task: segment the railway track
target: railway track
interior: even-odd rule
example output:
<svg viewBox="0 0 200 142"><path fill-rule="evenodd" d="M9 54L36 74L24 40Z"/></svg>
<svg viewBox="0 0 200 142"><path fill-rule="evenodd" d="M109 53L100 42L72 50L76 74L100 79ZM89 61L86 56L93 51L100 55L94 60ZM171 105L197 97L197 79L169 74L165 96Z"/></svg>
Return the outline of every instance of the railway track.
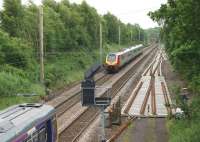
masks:
<svg viewBox="0 0 200 142"><path fill-rule="evenodd" d="M92 108L82 107L80 103L78 103L76 107L72 106L75 108L71 108L71 112L72 111L79 109L80 113L76 112L77 114L74 115L73 121L67 123L65 127L62 127L59 131L59 140L62 142L64 142L69 141L69 142L73 141L77 141L80 135L84 129L86 129L93 120L97 117L99 113L97 109L92 110L94 109ZM140 57L138 57L136 62L135 62L133 66L123 72L120 77L116 78L115 76L111 77L112 82L111 83L112 88L111 89L111 97L114 97L117 93L124 85L128 80L134 73L134 70L139 66L141 62L145 60L145 56L146 58L150 52L150 50ZM60 125L65 122L63 120L70 116L69 113L65 115L66 117L63 117L63 119L61 123L60 121ZM106 95L106 91L102 91L104 92L100 92L97 96L101 96ZM114 78L115 80L112 79ZM118 75L119 77L119 74ZM88 117L89 116L91 117ZM75 134L77 135L74 135Z"/></svg>
<svg viewBox="0 0 200 142"><path fill-rule="evenodd" d="M71 89L64 91L66 92L62 92L62 95L60 95L56 98L46 103L53 106L57 109L56 110L57 116L60 117L64 112L68 110L73 106L79 102L81 98L81 85L79 84L74 85L76 86L69 88ZM95 80L97 85L102 85L103 83L104 82L109 79L112 75L110 75L102 73L102 74L96 77Z"/></svg>
<svg viewBox="0 0 200 142"><path fill-rule="evenodd" d="M142 77L147 75L148 74L152 76L155 76L161 77L162 76L162 72L161 68L162 62L164 60L159 60L158 64L154 67L156 68L151 67L155 64L155 60L154 59L152 63L148 63L150 64L142 74ZM124 130L125 129L132 123L137 116L130 116L129 114L129 118L132 118L127 120L112 134L111 135L110 139L107 140L107 142L114 142L121 134ZM151 87L150 88L151 91L149 91L151 95L150 94L151 98L150 97L151 102L152 114L155 115L156 115L156 109L157 111L156 104L156 95L158 95L155 88L157 85L154 83L156 82L154 77L152 77L151 81L150 82ZM132 93L131 97L129 99L129 104L126 104L126 108L129 110L131 105L132 105L133 100L135 99L137 95L144 83L143 81L139 81L139 82L135 88L133 89L135 89ZM170 100L168 94L167 87L166 89L166 84L163 82L161 82L164 97L167 106L170 106ZM143 109L142 115L144 115L144 111L146 106L144 105L144 101L143 104L143 108L140 109ZM168 111L168 115L169 113L170 115L171 111L170 107L167 107ZM145 94L148 95L148 93ZM163 57L162 59L164 59ZM153 70L154 68L154 72ZM151 115L150 117L152 117ZM147 103L147 100L146 101ZM127 113L127 110L126 111Z"/></svg>
<svg viewBox="0 0 200 142"><path fill-rule="evenodd" d="M81 116L76 119L60 134L59 139L60 142L74 142L78 141L79 137L81 134L98 115L99 114L99 110L96 108L88 108L88 111L84 111Z"/></svg>
<svg viewBox="0 0 200 142"><path fill-rule="evenodd" d="M81 98L81 90L79 90L79 91L72 95L67 99L55 106L55 107L57 111L57 115L58 117L62 115L64 112L68 110L72 107L79 102L80 102ZM108 79L113 75L104 74L106 75L99 77L101 78L96 79L96 85L102 85L106 80L110 80Z"/></svg>

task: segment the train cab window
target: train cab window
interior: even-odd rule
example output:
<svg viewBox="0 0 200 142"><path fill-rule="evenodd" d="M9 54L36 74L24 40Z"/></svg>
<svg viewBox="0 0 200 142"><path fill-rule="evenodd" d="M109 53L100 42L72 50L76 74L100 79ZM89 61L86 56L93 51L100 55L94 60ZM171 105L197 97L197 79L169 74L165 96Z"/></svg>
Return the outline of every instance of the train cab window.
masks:
<svg viewBox="0 0 200 142"><path fill-rule="evenodd" d="M32 140L31 136L27 138L24 142L32 142Z"/></svg>
<svg viewBox="0 0 200 142"><path fill-rule="evenodd" d="M27 138L24 142L47 142L47 134L46 127L43 127L43 128L35 132Z"/></svg>
<svg viewBox="0 0 200 142"><path fill-rule="evenodd" d="M38 137L39 142L46 142L47 140L47 133L45 128L44 128L40 130Z"/></svg>
<svg viewBox="0 0 200 142"><path fill-rule="evenodd" d="M39 142L38 139L38 132L35 132L32 136L32 138L33 142Z"/></svg>
<svg viewBox="0 0 200 142"><path fill-rule="evenodd" d="M110 54L107 56L107 60L110 62L115 62L116 58L116 55L114 54Z"/></svg>

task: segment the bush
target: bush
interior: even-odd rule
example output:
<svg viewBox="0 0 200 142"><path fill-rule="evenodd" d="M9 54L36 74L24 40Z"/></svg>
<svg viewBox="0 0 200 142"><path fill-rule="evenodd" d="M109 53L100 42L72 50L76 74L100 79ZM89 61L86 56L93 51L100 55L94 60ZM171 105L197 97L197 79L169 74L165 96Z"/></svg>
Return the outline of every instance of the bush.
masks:
<svg viewBox="0 0 200 142"><path fill-rule="evenodd" d="M168 122L170 137L170 142L199 142L200 138L199 131L200 133L199 127L200 129L200 121L199 123L200 117L200 109L199 111L200 105L200 98L197 96L193 98L192 103L191 103L189 108L191 116L189 119L177 120L169 120Z"/></svg>
<svg viewBox="0 0 200 142"><path fill-rule="evenodd" d="M170 138L170 142L199 142L200 137L199 132L200 123L196 121L179 120L172 120L167 124L169 124L170 130L169 132L171 137Z"/></svg>
<svg viewBox="0 0 200 142"><path fill-rule="evenodd" d="M195 93L200 94L200 75L195 75L197 76L193 76L189 85L193 92L197 92Z"/></svg>
<svg viewBox="0 0 200 142"><path fill-rule="evenodd" d="M34 61L35 59L33 57L33 52L32 48L30 48L28 44L21 40L17 38L12 38L10 37L5 33L0 30L0 53L1 51L0 58L0 62L2 62L2 64L9 64L15 67L25 69L29 68L35 61Z"/></svg>
<svg viewBox="0 0 200 142"><path fill-rule="evenodd" d="M44 89L40 85L31 83L28 79L21 77L16 74L8 73L3 71L1 72L0 73L0 96L10 96L17 95L19 93L21 94L34 93L38 95L43 95L45 94Z"/></svg>

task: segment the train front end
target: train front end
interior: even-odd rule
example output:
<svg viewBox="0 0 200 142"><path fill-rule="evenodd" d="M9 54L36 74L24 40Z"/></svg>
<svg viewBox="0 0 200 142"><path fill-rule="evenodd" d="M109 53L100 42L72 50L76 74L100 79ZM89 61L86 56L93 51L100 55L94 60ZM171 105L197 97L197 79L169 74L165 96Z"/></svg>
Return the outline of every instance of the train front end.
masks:
<svg viewBox="0 0 200 142"><path fill-rule="evenodd" d="M105 65L105 69L109 72L117 72L119 69L120 62L119 57L117 54L111 53L107 55Z"/></svg>
<svg viewBox="0 0 200 142"><path fill-rule="evenodd" d="M0 142L58 142L57 125L56 112L54 108L52 106L44 104L18 104L20 105L13 106L4 110L0 113Z"/></svg>

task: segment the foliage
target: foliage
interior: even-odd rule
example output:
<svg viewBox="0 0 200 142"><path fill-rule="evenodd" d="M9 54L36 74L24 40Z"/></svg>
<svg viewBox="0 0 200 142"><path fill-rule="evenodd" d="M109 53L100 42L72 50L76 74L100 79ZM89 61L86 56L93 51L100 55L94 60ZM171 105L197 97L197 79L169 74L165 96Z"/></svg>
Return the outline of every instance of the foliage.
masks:
<svg viewBox="0 0 200 142"><path fill-rule="evenodd" d="M9 106L17 104L26 103L30 103L38 101L38 100L41 98L37 96L31 97L16 96L1 96L0 103L0 110L1 110Z"/></svg>
<svg viewBox="0 0 200 142"><path fill-rule="evenodd" d="M33 82L35 80L34 76L31 76L36 73L30 70L37 68L36 61L35 59L34 59L32 47L31 49L28 44L17 38L12 38L7 34L4 32L0 30L0 51L1 55L0 59L1 63L0 68L0 84L1 82L0 91L0 96L10 96L15 95L19 93L34 93L38 95L44 95L44 90L40 85Z"/></svg>
<svg viewBox="0 0 200 142"><path fill-rule="evenodd" d="M20 23L20 19L23 15L22 16L23 11L22 13L23 8L22 10L21 0L4 0L4 10L5 11L1 12L1 20L2 28L12 36L17 36L19 31L17 30L19 29L21 25Z"/></svg>
<svg viewBox="0 0 200 142"><path fill-rule="evenodd" d="M176 141L185 142L192 142L199 141L200 138L198 134L200 130L200 125L199 121L200 117L199 105L200 97L199 95L200 91L200 63L199 65L200 57L200 47L199 49L200 41L200 14L199 16L200 10L200 1L194 0L168 0L167 4L163 4L160 9L154 12L150 12L149 14L153 20L157 21L162 27L161 33L164 43L165 41L166 50L175 69L179 71L183 78L184 78L190 83L188 83L191 90L196 96L192 100L189 106L191 117L186 119L179 122L175 120L172 121L170 127L170 141L178 142Z"/></svg>
<svg viewBox="0 0 200 142"><path fill-rule="evenodd" d="M0 72L0 81L1 85L0 88L1 96L10 96L20 94L27 94L27 93L44 95L44 91L39 85L33 84L27 79L19 76L16 74L9 73L2 71L4 72Z"/></svg>
<svg viewBox="0 0 200 142"><path fill-rule="evenodd" d="M172 142L198 142L200 138L199 132L200 122L199 124L200 113L199 109L200 105L200 98L197 96L195 96L192 101L192 103L188 109L189 109L190 117L186 117L186 118L181 120L177 120L173 119L168 121L168 125L170 138L169 141Z"/></svg>
<svg viewBox="0 0 200 142"><path fill-rule="evenodd" d="M110 13L108 13L103 16L103 17L105 21L105 27L107 27L107 34L105 35L107 40L109 43L114 43L112 42L117 43L118 41L118 35L119 21L115 16Z"/></svg>
<svg viewBox="0 0 200 142"><path fill-rule="evenodd" d="M115 16L109 13L103 15L99 15L96 10L85 2L84 1L80 4L71 3L67 0L62 0L58 2L54 0L42 0L43 6L44 28L44 53L45 75L45 83L49 89L54 89L59 88L74 81L81 80L86 69L97 61L99 57L98 53L99 51L99 27L101 22L103 29L103 43L104 55L111 50L114 51L119 49L124 45L132 45L138 42L139 28L141 32L141 41L145 38L145 31L138 25L125 24L122 22ZM39 95L44 95L45 91L44 86L39 83L39 51L38 47L39 41L38 30L38 6L34 4L31 0L26 5L22 5L21 0L4 0L3 8L0 12L0 73L0 83L2 84L0 88L0 96L5 98L5 100L9 99L17 100L16 94L21 93L36 93ZM121 27L121 46L117 46L119 37L118 38L119 26ZM17 103L22 101L12 101ZM10 100L9 103L4 103L10 105ZM23 98L22 100L27 100Z"/></svg>
<svg viewBox="0 0 200 142"><path fill-rule="evenodd" d="M181 73L183 77L190 81L194 81L194 77L200 75L200 66L199 62L200 58L200 50L199 46L200 40L199 41L200 31L200 15L198 14L200 11L200 3L199 1L191 0L168 0L168 3L161 6L161 7L158 11L152 12L149 14L152 18L154 20L161 24L163 26L162 31L163 39L166 45L166 49L169 55L171 61L175 68ZM190 83L193 84L195 83Z"/></svg>
<svg viewBox="0 0 200 142"><path fill-rule="evenodd" d="M153 41L157 40L155 41L159 40L160 32L161 29L158 27L154 27L156 28L152 28L148 29L144 32L146 32L145 36L146 35L148 40L150 41L148 42Z"/></svg>
<svg viewBox="0 0 200 142"><path fill-rule="evenodd" d="M33 52L32 48L30 48L28 44L17 38L10 38L9 35L4 32L0 30L0 53L1 53L0 57L1 65L5 64L9 64L18 68L25 69L25 68L28 69L32 67L30 66L34 66L34 61L32 60L33 56Z"/></svg>

